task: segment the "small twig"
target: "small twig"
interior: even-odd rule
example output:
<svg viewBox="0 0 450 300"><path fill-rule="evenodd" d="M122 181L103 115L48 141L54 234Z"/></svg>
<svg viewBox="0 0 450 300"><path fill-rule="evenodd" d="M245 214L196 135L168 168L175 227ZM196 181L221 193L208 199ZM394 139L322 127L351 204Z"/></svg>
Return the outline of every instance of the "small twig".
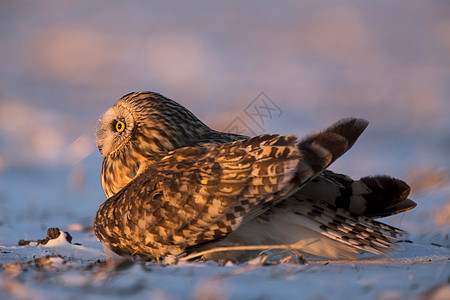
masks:
<svg viewBox="0 0 450 300"><path fill-rule="evenodd" d="M273 250L301 250L303 246L308 246L320 240L316 240L304 245L297 245L293 244L285 245L251 245L241 246L219 247L215 248L195 253L179 258L178 261L185 261L212 253L228 251L247 251L264 250L268 251Z"/></svg>

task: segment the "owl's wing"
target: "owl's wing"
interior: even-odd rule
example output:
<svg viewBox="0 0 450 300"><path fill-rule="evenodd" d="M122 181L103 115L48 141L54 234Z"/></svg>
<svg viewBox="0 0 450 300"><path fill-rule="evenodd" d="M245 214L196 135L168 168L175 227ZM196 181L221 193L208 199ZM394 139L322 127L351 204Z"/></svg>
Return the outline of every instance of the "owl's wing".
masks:
<svg viewBox="0 0 450 300"><path fill-rule="evenodd" d="M318 200L325 201L337 208L342 208L353 214L373 218L385 217L403 212L411 209L417 206L415 202L407 198L411 188L403 181L399 179L384 175L370 176L364 177L358 180L354 180L347 175L339 174L326 170L310 181L300 190L296 194L296 198L306 200Z"/></svg>
<svg viewBox="0 0 450 300"><path fill-rule="evenodd" d="M360 119L344 119L321 132L310 135L299 142L293 135L263 135L252 138L215 146L181 148L170 153L158 161L149 163L147 169L101 206L97 213L94 225L95 232L100 241L110 247L117 253L150 257L160 257L179 254L188 247L222 237L238 228L242 222L265 211L275 204L296 191L321 172L330 164L349 149L367 126L367 121Z"/></svg>

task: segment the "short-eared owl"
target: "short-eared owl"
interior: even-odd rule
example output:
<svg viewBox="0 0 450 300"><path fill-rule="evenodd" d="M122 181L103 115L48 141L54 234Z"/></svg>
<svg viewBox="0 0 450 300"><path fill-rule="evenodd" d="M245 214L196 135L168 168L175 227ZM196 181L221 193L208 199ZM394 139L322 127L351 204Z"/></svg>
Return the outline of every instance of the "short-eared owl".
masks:
<svg viewBox="0 0 450 300"><path fill-rule="evenodd" d="M416 204L407 198L410 188L404 181L386 176L365 177L358 180L325 169L349 149L368 125L366 120L354 118L343 119L322 131L314 133L299 140L293 135L266 134L250 137L216 131L208 127L181 105L159 94L150 92L138 92L125 95L101 117L97 135L98 148L104 157L101 174L102 187L108 199L100 207L96 215L94 227L96 235L101 242L119 255L156 259L189 253L219 246L289 244L300 245L303 252L328 258L349 257L364 251L379 254L390 253L398 247L398 238L403 232L396 228L373 220L412 209Z"/></svg>

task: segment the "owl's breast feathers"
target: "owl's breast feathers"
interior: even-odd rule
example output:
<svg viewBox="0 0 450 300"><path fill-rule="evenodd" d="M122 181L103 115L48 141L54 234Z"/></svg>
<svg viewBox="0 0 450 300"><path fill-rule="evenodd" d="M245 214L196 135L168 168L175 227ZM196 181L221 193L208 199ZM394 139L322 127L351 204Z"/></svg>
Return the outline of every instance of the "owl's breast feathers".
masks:
<svg viewBox="0 0 450 300"><path fill-rule="evenodd" d="M367 121L360 119L344 119L321 132L308 136L299 142L294 136L269 134L224 144L181 148L146 163L146 169L102 205L96 215L94 226L95 233L101 242L119 254L144 257L162 257L181 254L187 248L223 237L239 228L244 223L260 215L287 197L298 191L309 181L314 178L351 147L367 125Z"/></svg>

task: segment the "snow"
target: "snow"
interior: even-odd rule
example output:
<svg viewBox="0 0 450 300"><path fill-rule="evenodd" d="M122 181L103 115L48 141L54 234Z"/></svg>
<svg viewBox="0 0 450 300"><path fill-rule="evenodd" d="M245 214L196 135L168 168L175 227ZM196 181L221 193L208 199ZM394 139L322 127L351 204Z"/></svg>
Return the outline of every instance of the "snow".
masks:
<svg viewBox="0 0 450 300"><path fill-rule="evenodd" d="M44 245L41 246L44 247L63 247L71 244L67 241L67 233L63 232L60 232L60 234L57 238L51 239Z"/></svg>
<svg viewBox="0 0 450 300"><path fill-rule="evenodd" d="M98 249L67 244L62 248L60 244L53 247L4 247L1 252L8 250L16 256L15 261L22 261L19 257L25 258L50 256L41 269L21 272L11 279L11 271L3 273L3 288L7 291L12 291L8 284L19 282L27 282L30 288L44 299L56 299L76 297L86 293L98 299L127 296L131 298L148 297L160 297L164 299L202 298L226 299L230 297L234 299L264 298L271 299L288 299L299 296L309 299L328 299L372 299L380 297L384 299L396 292L403 297L411 297L427 292L433 287L446 284L450 275L448 263L450 252L447 248L409 244L405 244L405 250L387 258L373 257L350 261L310 261L307 265L291 264L282 264L267 266L252 263L240 265L228 264L221 266L214 262L184 262L176 265L162 266L152 263L110 262L110 266L100 268L97 259L105 260L106 256ZM438 292L448 296L448 289ZM9 296L20 298L14 291ZM86 266L94 265L89 272Z"/></svg>
<svg viewBox="0 0 450 300"><path fill-rule="evenodd" d="M446 2L402 1L262 1L198 3L187 1L175 4L150 1L59 1L43 0L38 2L0 1L0 79L2 83L0 94L0 266L0 299L312 299L450 299L450 120L448 116L450 109L450 43ZM410 232L409 240L401 243L404 249L388 257L362 255L356 260L329 261L306 258L307 264L284 263L263 266L258 259L242 264L206 262L183 262L167 266L139 262L131 263L104 249L94 236L92 229L94 214L105 198L100 186L101 157L96 148L93 135L98 117L121 96L133 90L154 90L181 102L209 125L220 130L237 118L253 133L274 132L302 135L323 128L342 117L355 116L367 118L371 123L351 151L332 165L332 170L358 177L374 174L388 174L402 178L412 186L411 198L419 204L414 210L381 220ZM282 112L260 124L246 113L246 108L256 104L262 91ZM18 246L20 239L36 241L44 238L48 227L59 227L64 234L44 245ZM72 244L64 238L67 231L73 237Z"/></svg>

